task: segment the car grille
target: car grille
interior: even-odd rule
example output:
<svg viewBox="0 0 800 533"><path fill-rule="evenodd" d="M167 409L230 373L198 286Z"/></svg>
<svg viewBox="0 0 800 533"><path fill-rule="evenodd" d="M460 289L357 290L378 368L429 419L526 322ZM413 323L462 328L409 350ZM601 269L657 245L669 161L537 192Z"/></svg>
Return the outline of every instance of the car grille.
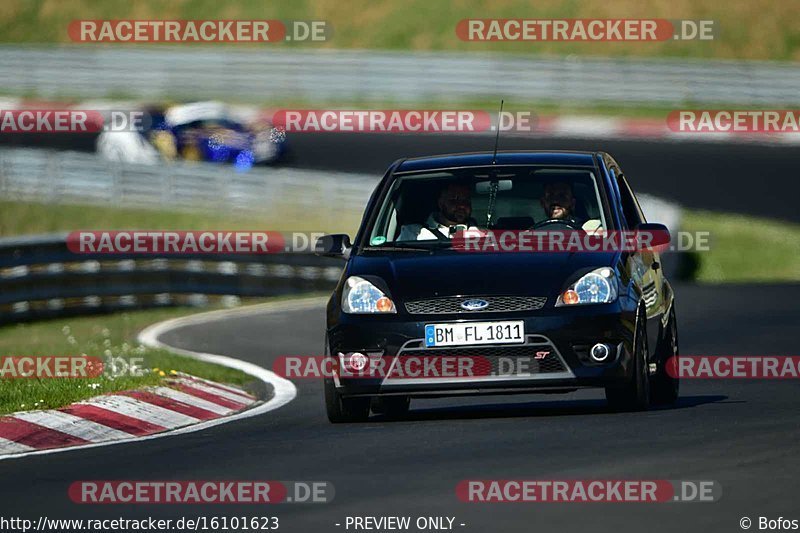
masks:
<svg viewBox="0 0 800 533"><path fill-rule="evenodd" d="M541 309L547 301L546 297L495 296L494 296L485 297L445 297L411 301L405 302L405 307L408 313L413 314L454 314L529 311ZM479 299L487 302L489 306L480 310L466 310L461 307L461 303L472 299Z"/></svg>
<svg viewBox="0 0 800 533"><path fill-rule="evenodd" d="M658 292L655 284L656 283L652 282L646 285L642 288L642 292L643 298L647 307L649 307L655 304L658 297Z"/></svg>
<svg viewBox="0 0 800 533"><path fill-rule="evenodd" d="M560 356L550 345L491 346L461 348L407 349L401 351L400 356L408 356L424 358L429 357L471 357L474 362L473 375L483 377L502 375L506 376L563 373L568 371ZM537 352L550 352L542 359L535 359ZM515 371L519 369L524 371L520 374Z"/></svg>

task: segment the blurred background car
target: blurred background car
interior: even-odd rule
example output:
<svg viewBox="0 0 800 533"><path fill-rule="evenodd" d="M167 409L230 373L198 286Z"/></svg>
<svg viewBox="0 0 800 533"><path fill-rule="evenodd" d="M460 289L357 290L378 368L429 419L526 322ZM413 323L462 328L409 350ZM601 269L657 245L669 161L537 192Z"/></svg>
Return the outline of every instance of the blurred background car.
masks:
<svg viewBox="0 0 800 533"><path fill-rule="evenodd" d="M131 163L155 164L163 160L179 159L231 164L238 170L247 170L255 165L276 163L286 155L286 136L281 130L274 128L269 120L261 116L252 119L247 112L236 112L221 102L205 101L172 106L165 108L155 107L147 108L145 124L137 131L122 132L118 131L100 133L97 139L97 152L106 159Z"/></svg>

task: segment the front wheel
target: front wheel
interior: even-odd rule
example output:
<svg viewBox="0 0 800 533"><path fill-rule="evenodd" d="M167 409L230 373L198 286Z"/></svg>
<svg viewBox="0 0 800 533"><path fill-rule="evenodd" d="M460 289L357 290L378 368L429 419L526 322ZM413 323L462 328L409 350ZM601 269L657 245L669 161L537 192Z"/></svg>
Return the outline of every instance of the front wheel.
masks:
<svg viewBox="0 0 800 533"><path fill-rule="evenodd" d="M369 416L371 397L344 398L336 389L332 379L324 379L324 393L327 416L330 422L335 423L358 422L362 422L367 420Z"/></svg>
<svg viewBox="0 0 800 533"><path fill-rule="evenodd" d="M612 409L624 411L638 411L647 410L650 405L650 379L648 369L649 354L646 331L646 318L642 312L637 319L637 327L634 338L633 361L633 374L630 380L623 385L606 387L606 397L609 405Z"/></svg>

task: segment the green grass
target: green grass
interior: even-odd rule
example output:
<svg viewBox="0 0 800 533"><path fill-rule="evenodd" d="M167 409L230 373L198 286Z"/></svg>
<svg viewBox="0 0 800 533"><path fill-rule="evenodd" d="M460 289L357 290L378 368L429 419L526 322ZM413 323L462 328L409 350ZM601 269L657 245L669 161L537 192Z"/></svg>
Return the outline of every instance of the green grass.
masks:
<svg viewBox="0 0 800 533"><path fill-rule="evenodd" d="M0 201L0 237L49 233L80 230L150 229L155 230L196 230L303 231L320 231L320 227L330 232L345 232L354 233L362 213L342 213L334 220L313 212L290 210L272 210L266 213L245 215L228 212L173 212L160 210L121 208L87 205L52 204L27 201L5 201Z"/></svg>
<svg viewBox="0 0 800 533"><path fill-rule="evenodd" d="M713 213L708 211L684 210L681 229L692 232L699 231L709 231L710 251L698 252L700 266L697 276L697 281L709 283L752 282L800 282L800 224L772 220L742 215Z"/></svg>
<svg viewBox="0 0 800 533"><path fill-rule="evenodd" d="M171 375L171 371L182 372L220 382L245 386L253 381L252 377L240 371L180 356L165 350L148 348L135 342L137 333L150 324L193 312L188 307L128 312L124 313L16 324L0 328L0 353L4 356L42 356L46 355L75 356L85 355L99 358L108 366L109 357L121 357L139 364L143 375L112 376L109 372L95 378L54 378L0 379L0 415L23 410L55 408L101 394L158 384Z"/></svg>
<svg viewBox="0 0 800 533"><path fill-rule="evenodd" d="M347 98L325 99L310 99L295 97L278 97L267 101L257 96L232 98L225 101L231 105L251 105L271 110L312 109L368 110L381 109L416 110L423 109L488 111L494 119L499 108L500 100L452 96L445 99L428 98L424 101L411 103L386 97L382 101L366 100L356 93ZM667 115L676 109L676 105L661 105L627 100L616 102L603 100L595 101L560 101L557 93L549 100L505 100L504 110L510 112L529 111L532 117L573 116L595 116L625 118L646 118L663 120L665 124ZM77 95L39 95L34 92L9 90L0 87L0 96L39 99L66 105L79 103L85 99ZM176 105L195 99L191 93L166 95L158 104L165 106ZM105 99L146 104L152 103L135 94L125 94L114 97L109 95ZM730 103L710 103L696 104L685 102L684 108L725 109L732 107ZM751 109L756 110L764 108L745 103L736 105L737 109L746 110Z"/></svg>
<svg viewBox="0 0 800 533"><path fill-rule="evenodd" d="M140 0L134 3L127 0L5 0L0 5L0 41L11 43L68 43L67 25L74 19L236 19L327 20L333 28L333 37L326 43L281 43L261 45L267 50L277 46L407 50L455 50L511 52L523 54L718 58L800 60L800 28L796 23L800 15L800 3L763 0L618 0L612 3L589 0L459 0L450 2L423 0L392 0L381 2L370 0L298 0L278 2L247 0L234 3L211 0ZM713 41L663 42L499 42L475 43L460 41L455 33L456 23L465 18L648 18L716 20L718 37Z"/></svg>
<svg viewBox="0 0 800 533"><path fill-rule="evenodd" d="M524 99L504 100L504 112L530 112L535 128L537 119L555 117L595 117L629 119L648 119L660 121L666 127L668 115L678 109L730 109L759 111L765 108L747 101L737 103L708 101L702 102L685 100L679 104L662 104L624 99L617 101L602 100L564 101L557 92L548 99ZM321 98L284 97L280 96L266 100L259 96L244 96L225 99L229 105L245 105L273 111L298 109L371 110L381 109L414 110L427 109L487 111L495 121L501 98L494 99L453 96L442 98L428 97L424 100L413 102L385 97L380 102L364 99L360 94L353 94L348 97L331 99ZM0 87L0 97L12 97L36 99L68 105L74 105L86 100L78 94L40 95L31 87L23 92ZM193 94L191 87L183 87L177 92L167 94L159 101L159 105L166 107L205 98L205 93ZM107 95L104 99L149 105L153 103L134 93Z"/></svg>
<svg viewBox="0 0 800 533"><path fill-rule="evenodd" d="M124 375L113 376L108 373L96 378L58 379L0 379L0 415L26 410L58 408L74 402L102 394L160 384L176 372L181 372L222 383L237 385L247 388L255 379L244 372L182 356L163 349L153 349L139 344L136 340L138 333L151 324L172 318L184 316L197 311L193 308L170 308L166 309L147 310L18 324L0 327L0 357L57 355L98 357L107 366L110 357L121 357L138 364L142 372L138 376ZM266 299L255 299L251 302L274 302L296 298L296 296L283 296ZM311 292L308 297L320 296Z"/></svg>
<svg viewBox="0 0 800 533"><path fill-rule="evenodd" d="M666 123L666 117L677 108L698 109L731 109L731 102L705 102L701 104L687 101L680 105L663 105L629 100L613 101L604 100L592 101L562 101L559 94L553 94L551 99L505 100L504 110L508 112L528 111L534 119L544 117L560 116L632 118L658 119ZM412 103L386 97L379 102L364 99L357 93L347 98L325 99L321 98L277 97L266 101L257 96L232 98L225 101L231 105L249 105L271 110L312 109L366 110L385 109L413 110L426 109L487 111L494 119L499 108L500 99L451 96L444 99L430 98ZM51 102L59 102L65 105L80 103L84 98L77 94L51 95L39 95L30 90L20 91L8 90L0 87L0 96L39 99ZM176 105L199 98L203 99L202 93L194 96L190 87L166 96L158 103L164 106ZM115 96L108 95L105 99L129 102L139 102L143 105L150 104L138 95L132 93ZM734 107L741 110L758 110L764 108L743 101Z"/></svg>

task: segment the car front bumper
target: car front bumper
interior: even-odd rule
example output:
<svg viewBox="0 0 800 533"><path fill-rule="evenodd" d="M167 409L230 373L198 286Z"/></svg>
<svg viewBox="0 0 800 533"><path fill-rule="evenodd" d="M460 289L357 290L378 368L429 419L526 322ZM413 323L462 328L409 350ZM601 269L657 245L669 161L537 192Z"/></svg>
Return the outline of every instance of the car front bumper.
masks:
<svg viewBox="0 0 800 533"><path fill-rule="evenodd" d="M407 313L388 315L350 315L329 309L327 354L343 363L354 353L364 354L371 359L383 359L383 369L398 363L398 356L427 359L440 356L471 357L490 362L491 371L475 374L437 375L423 372L410 376L404 372L353 377L344 375L333 378L336 388L344 396L380 396L387 395L442 396L465 394L495 394L533 392L556 392L588 387L602 387L619 384L632 376L633 333L635 329L635 308L628 308L619 300L615 303L569 307L549 308L527 313L448 315L411 315ZM426 324L462 322L482 322L496 320L524 320L525 344L501 344L439 348L424 348L424 332ZM596 342L611 346L611 355L601 364L590 359L589 350Z"/></svg>

